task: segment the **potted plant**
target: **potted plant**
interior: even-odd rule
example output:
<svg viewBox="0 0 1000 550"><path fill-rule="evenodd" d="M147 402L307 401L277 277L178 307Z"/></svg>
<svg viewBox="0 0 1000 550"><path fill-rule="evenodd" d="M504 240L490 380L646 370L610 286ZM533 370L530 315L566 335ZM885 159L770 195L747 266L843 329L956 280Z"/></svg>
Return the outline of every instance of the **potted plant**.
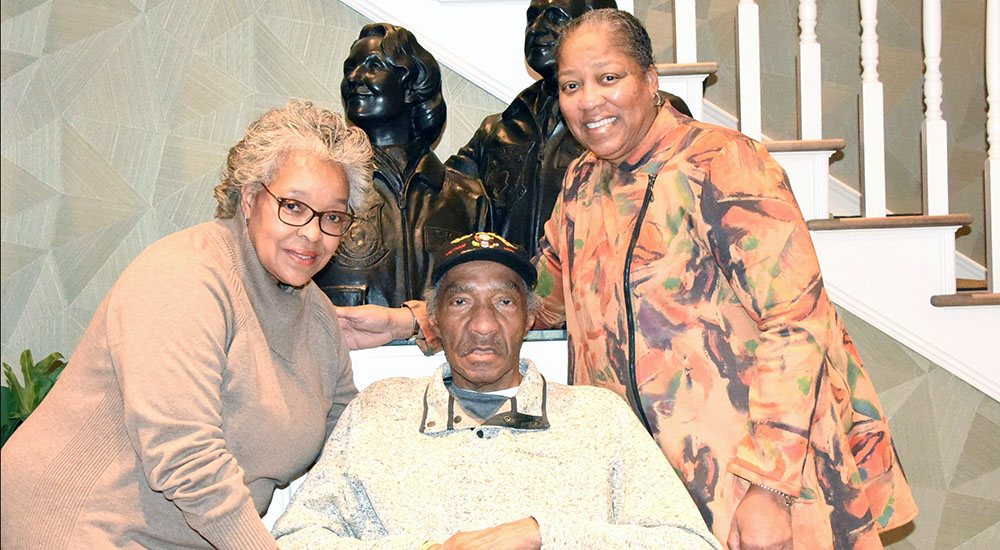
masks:
<svg viewBox="0 0 1000 550"><path fill-rule="evenodd" d="M53 386L66 364L63 355L55 351L35 364L30 350L24 350L20 357L23 386L15 375L11 366L3 362L4 375L8 385L0 387L0 432L2 439L0 446L4 444L17 428L35 409Z"/></svg>

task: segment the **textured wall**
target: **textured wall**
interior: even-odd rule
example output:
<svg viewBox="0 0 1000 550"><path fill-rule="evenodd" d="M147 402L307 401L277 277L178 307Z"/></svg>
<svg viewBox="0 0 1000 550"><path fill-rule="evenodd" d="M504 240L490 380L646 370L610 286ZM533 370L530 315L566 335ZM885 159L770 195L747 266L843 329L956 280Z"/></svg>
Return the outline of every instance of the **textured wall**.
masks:
<svg viewBox="0 0 1000 550"><path fill-rule="evenodd" d="M882 333L859 318L841 309L840 313L871 375L892 429L895 443L920 511L915 522L887 534L888 550L994 550L1000 547L1000 404L938 366Z"/></svg>
<svg viewBox="0 0 1000 550"><path fill-rule="evenodd" d="M2 4L2 64L2 128L0 134L2 161L2 355L5 362L15 361L21 349L32 348L37 354L72 351L96 307L124 267L147 245L170 232L210 219L214 209L213 189L227 149L238 140L248 123L264 111L297 96L342 113L339 91L343 61L361 26L369 21L334 0L5 0ZM444 94L449 106L448 124L436 151L445 158L466 142L484 116L502 109L502 103L448 70L444 70Z"/></svg>
<svg viewBox="0 0 1000 550"><path fill-rule="evenodd" d="M981 0L947 0L942 3L944 34L942 48L943 110L948 126L950 212L971 214L974 219L970 233L957 239L957 250L983 265L985 261L984 200L985 122L986 113L984 64L985 2ZM920 126L923 119L921 11L920 0L884 0L879 3L877 28L880 45L878 71L884 87L887 203L889 209L898 214L922 212L921 186ZM860 24L858 0L818 1L818 39L822 48L823 137L846 139L847 145L841 158L831 164L831 175L859 189L858 100L860 89ZM796 57L798 49L797 0L758 0L762 49L761 64L763 132L773 139L796 139L796 96ZM697 0L698 60L719 62L718 78L707 87L706 98L730 113L738 112L735 71L735 23L737 0ZM655 56L661 62L673 62L672 0L635 0L636 15L645 22L652 36Z"/></svg>
<svg viewBox="0 0 1000 550"><path fill-rule="evenodd" d="M125 265L154 239L210 218L214 204L211 195L224 154L255 116L296 96L339 111L340 64L364 19L333 0L5 0L0 4L0 61L2 225L2 355L5 362L15 362L21 349L32 348L38 357L53 351L71 352L95 308ZM1000 440L1000 405L846 312L845 319L876 381L922 511L913 533L890 547L894 550L959 548L974 550L1000 547ZM467 139L484 115L501 109L501 103L445 69L445 96L449 105L449 124L437 152L445 158ZM730 13L737 2L699 0L699 17L711 25L702 33L701 58L721 61L719 80L709 88L709 98L723 106L734 104L730 46L713 44L732 31ZM660 59L670 59L669 3L639 2L635 5L654 33ZM777 20L794 28L793 2L762 2L762 24ZM765 115L765 130L777 137L793 137L794 117L789 113ZM765 56L766 88L779 81L790 95L790 63L778 73ZM848 31L842 41L825 40L824 51L857 52L855 30ZM840 95L825 89L825 104L851 107L856 89L843 85ZM824 67L824 75L855 78L857 60ZM857 10L839 2L821 2L821 19L836 9ZM838 118L827 116L826 135L848 137L832 126ZM980 144L973 132L956 141ZM976 119L976 101L969 100L969 119ZM946 1L946 12L968 2ZM950 133L959 124L950 118Z"/></svg>

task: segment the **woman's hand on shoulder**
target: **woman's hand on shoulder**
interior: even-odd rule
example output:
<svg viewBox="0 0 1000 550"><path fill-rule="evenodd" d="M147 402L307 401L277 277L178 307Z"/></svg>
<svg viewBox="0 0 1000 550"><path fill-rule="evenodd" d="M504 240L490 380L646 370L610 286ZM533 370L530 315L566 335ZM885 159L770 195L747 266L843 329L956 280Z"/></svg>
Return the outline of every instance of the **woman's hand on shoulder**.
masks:
<svg viewBox="0 0 1000 550"><path fill-rule="evenodd" d="M336 310L341 330L348 344L352 350L366 349L376 347L387 343L395 339L403 339L408 338L412 335L413 315L408 308L391 308L375 305L364 305L352 307L337 307Z"/></svg>

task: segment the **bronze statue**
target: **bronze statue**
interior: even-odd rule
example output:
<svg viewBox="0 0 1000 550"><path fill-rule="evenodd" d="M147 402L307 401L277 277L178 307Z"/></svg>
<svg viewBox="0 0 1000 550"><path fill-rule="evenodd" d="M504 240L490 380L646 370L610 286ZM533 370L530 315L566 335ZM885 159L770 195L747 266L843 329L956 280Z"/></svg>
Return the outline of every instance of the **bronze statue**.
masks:
<svg viewBox="0 0 1000 550"><path fill-rule="evenodd" d="M374 190L363 212L358 212L355 221L331 263L313 278L336 305L377 304L396 308L406 300L420 298L433 268L432 259L435 251L450 240L477 230L489 230L489 203L479 182L446 169L430 148L440 135L446 118L446 107L441 91L440 66L408 30L384 22L364 26L344 63L344 78L340 87L347 119L365 131L374 147Z"/></svg>
<svg viewBox="0 0 1000 550"><path fill-rule="evenodd" d="M584 152L564 123L559 110L557 74L554 47L559 34L571 20L593 9L617 7L614 0L532 0L527 11L524 52L527 64L543 78L521 92L503 112L486 117L472 139L446 162L447 166L473 178L480 179L491 201L494 219L494 231L522 247L533 257L545 222L550 215L560 189L563 176L571 161ZM674 107L690 116L690 111L680 98L661 92Z"/></svg>

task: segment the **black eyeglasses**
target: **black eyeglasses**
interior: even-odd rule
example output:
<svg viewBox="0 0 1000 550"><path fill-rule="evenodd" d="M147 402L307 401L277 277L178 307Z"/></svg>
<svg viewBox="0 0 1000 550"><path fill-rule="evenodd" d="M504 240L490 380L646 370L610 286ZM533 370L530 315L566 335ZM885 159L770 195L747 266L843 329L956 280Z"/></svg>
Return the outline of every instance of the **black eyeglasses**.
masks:
<svg viewBox="0 0 1000 550"><path fill-rule="evenodd" d="M299 200L277 197L267 186L262 184L262 188L278 202L278 219L288 225L300 227L310 223L314 217L318 217L320 230L325 234L332 236L341 236L345 234L355 219L353 213L334 210L319 212Z"/></svg>

